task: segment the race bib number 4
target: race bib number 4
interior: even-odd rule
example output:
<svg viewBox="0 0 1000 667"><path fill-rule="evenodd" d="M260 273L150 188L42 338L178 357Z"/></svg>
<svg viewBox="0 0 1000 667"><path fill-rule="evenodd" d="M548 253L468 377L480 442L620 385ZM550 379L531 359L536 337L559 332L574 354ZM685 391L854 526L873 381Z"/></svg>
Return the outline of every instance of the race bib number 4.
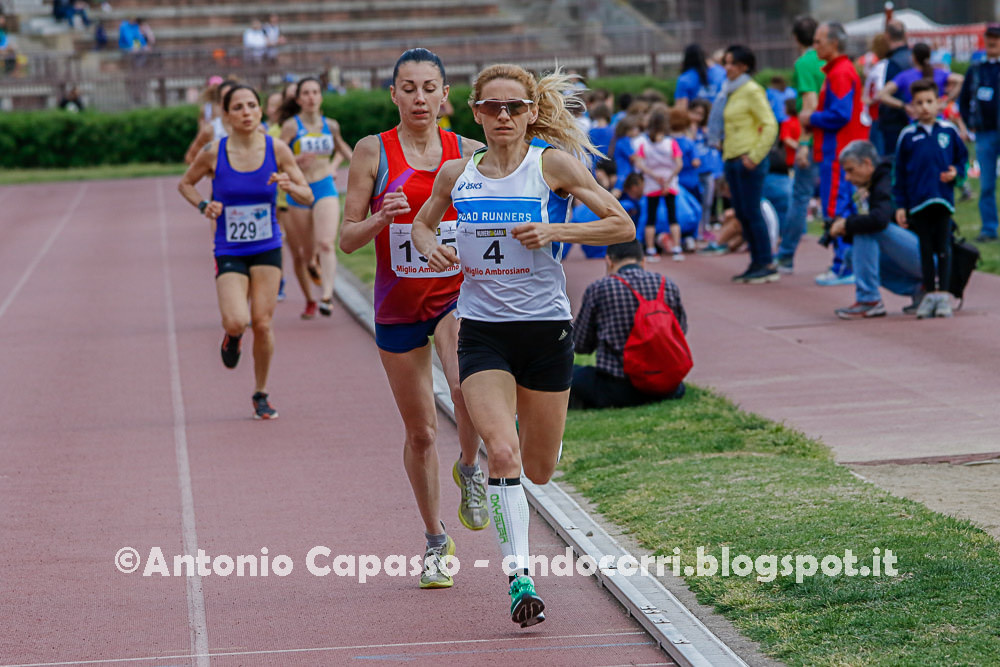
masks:
<svg viewBox="0 0 1000 667"><path fill-rule="evenodd" d="M453 267L441 272L436 272L429 268L426 258L419 253L412 244L411 235L412 225L391 223L389 229L389 235L392 267L395 274L401 277L420 278L437 278L457 275L460 270L458 266ZM456 248L456 221L441 221L437 229L437 239L440 244Z"/></svg>
<svg viewBox="0 0 1000 667"><path fill-rule="evenodd" d="M238 243L260 241L272 238L271 204L260 204L237 206L227 206L225 210L226 240L232 243Z"/></svg>
<svg viewBox="0 0 1000 667"><path fill-rule="evenodd" d="M534 266L534 252L524 247L511 233L512 229L522 224L516 223L464 224L460 227L458 245L462 260L462 269L467 278L482 280L507 280L532 274Z"/></svg>
<svg viewBox="0 0 1000 667"><path fill-rule="evenodd" d="M300 140L300 149L302 154L316 154L329 155L333 153L334 145L332 135L309 135L303 136Z"/></svg>

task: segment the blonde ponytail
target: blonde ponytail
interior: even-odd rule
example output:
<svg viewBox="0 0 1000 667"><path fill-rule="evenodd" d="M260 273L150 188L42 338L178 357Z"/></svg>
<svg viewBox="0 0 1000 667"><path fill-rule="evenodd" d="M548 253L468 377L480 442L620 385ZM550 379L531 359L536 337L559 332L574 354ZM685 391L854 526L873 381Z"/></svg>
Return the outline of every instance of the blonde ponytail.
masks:
<svg viewBox="0 0 1000 667"><path fill-rule="evenodd" d="M533 75L517 65L500 64L488 67L477 75L470 98L470 107L481 98L482 87L491 80L502 79L517 81L523 85L529 97L535 104L539 113L536 121L527 127L526 138L531 139L537 138L585 160L589 155L604 157L577 123L571 109L585 108L585 104L579 94L581 90L576 87L573 78L563 73L560 68L536 81Z"/></svg>
<svg viewBox="0 0 1000 667"><path fill-rule="evenodd" d="M590 155L601 158L605 157L592 143L588 134L580 128L572 111L574 109L585 109L586 105L580 94L583 90L575 86L574 79L557 68L554 72L545 76L538 82L536 102L539 112L536 122L528 127L528 138L537 137L574 155L584 158Z"/></svg>

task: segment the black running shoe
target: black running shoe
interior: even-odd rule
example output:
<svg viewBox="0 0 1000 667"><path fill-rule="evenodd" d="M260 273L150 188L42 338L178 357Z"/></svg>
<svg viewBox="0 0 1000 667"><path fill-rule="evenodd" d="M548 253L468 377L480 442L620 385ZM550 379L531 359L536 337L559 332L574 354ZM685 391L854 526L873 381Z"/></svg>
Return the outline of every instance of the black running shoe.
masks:
<svg viewBox="0 0 1000 667"><path fill-rule="evenodd" d="M325 299L320 301L318 305L318 309L320 314L326 317L330 317L332 314L332 298L330 299Z"/></svg>
<svg viewBox="0 0 1000 667"><path fill-rule="evenodd" d="M227 368L234 369L237 365L240 357L241 349L241 340L242 336L232 336L226 334L221 346L221 355L223 363Z"/></svg>
<svg viewBox="0 0 1000 667"><path fill-rule="evenodd" d="M277 411L268 403L268 394L260 392L253 394L252 400L254 405L254 419L260 420L273 419L277 419L279 415Z"/></svg>

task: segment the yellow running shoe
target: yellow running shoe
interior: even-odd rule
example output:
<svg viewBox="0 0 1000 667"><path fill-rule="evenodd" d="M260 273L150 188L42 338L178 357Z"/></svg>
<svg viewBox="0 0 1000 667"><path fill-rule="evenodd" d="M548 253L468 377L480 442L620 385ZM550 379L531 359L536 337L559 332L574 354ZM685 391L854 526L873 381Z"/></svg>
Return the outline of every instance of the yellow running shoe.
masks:
<svg viewBox="0 0 1000 667"><path fill-rule="evenodd" d="M453 586L454 582L449 570L449 559L455 555L455 543L451 537L447 536L446 543L438 547L427 547L424 558L424 569L420 579L420 589L446 588Z"/></svg>
<svg viewBox="0 0 1000 667"><path fill-rule="evenodd" d="M461 490L461 500L458 510L459 519L464 526L471 530L481 530L487 527L490 522L489 512L486 506L486 482L484 474L481 469L470 476L463 475L460 469L460 461L456 461L453 467L453 479Z"/></svg>

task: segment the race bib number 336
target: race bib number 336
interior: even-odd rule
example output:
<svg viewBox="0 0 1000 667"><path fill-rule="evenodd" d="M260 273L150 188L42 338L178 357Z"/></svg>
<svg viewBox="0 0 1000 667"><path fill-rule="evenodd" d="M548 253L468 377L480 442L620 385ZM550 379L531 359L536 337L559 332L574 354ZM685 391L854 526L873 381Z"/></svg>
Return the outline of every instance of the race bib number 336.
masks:
<svg viewBox="0 0 1000 667"><path fill-rule="evenodd" d="M334 146L333 137L330 135L304 135L300 140L301 153L306 154L312 154L329 155L333 153Z"/></svg>
<svg viewBox="0 0 1000 667"><path fill-rule="evenodd" d="M231 243L236 243L260 241L272 238L271 204L265 203L239 206L226 206L225 211L226 240Z"/></svg>
<svg viewBox="0 0 1000 667"><path fill-rule="evenodd" d="M464 224L460 227L458 243L464 274L467 278L482 280L507 280L532 274L534 266L534 253L523 246L511 233L512 229L522 224L518 223Z"/></svg>
<svg viewBox="0 0 1000 667"><path fill-rule="evenodd" d="M427 259L418 252L413 245L411 237L411 231L412 225L391 223L389 227L390 254L393 272L400 277L423 278L437 278L457 275L460 270L458 266L453 267L441 272L436 272L429 268ZM440 244L455 247L456 243L456 221L441 221L437 229L437 239Z"/></svg>

